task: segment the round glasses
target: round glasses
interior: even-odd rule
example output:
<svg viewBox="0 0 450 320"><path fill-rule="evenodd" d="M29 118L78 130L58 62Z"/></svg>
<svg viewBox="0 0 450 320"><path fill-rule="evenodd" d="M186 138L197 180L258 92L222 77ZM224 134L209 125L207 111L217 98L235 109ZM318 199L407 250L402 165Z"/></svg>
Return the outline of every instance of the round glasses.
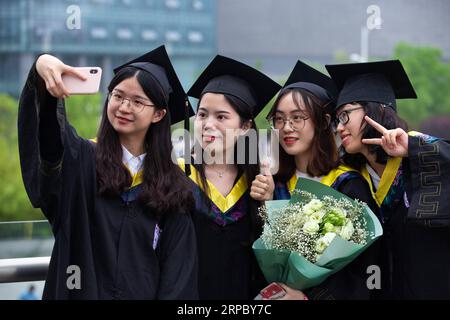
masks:
<svg viewBox="0 0 450 320"><path fill-rule="evenodd" d="M130 99L118 92L110 92L108 95L108 101L111 106L121 106L124 101L126 100L129 102L129 106L134 113L139 113L143 111L144 107L154 107L156 106L152 104L148 104L143 100L138 98Z"/></svg>
<svg viewBox="0 0 450 320"><path fill-rule="evenodd" d="M281 116L277 115L268 119L271 123L272 127L279 130L283 129L287 121L292 130L296 131L301 130L305 125L305 121L310 118L308 117L297 115L288 118Z"/></svg>
<svg viewBox="0 0 450 320"><path fill-rule="evenodd" d="M350 120L349 115L352 112L363 108L362 106L351 109L349 109L345 110L338 114L334 120L334 127L337 128L339 124L346 125L349 121Z"/></svg>

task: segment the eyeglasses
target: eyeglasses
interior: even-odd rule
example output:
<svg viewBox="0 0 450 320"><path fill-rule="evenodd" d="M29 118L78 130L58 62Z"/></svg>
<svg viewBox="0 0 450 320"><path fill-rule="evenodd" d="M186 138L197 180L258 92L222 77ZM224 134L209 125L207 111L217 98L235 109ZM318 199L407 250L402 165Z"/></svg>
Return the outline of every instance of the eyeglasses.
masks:
<svg viewBox="0 0 450 320"><path fill-rule="evenodd" d="M286 123L287 122L288 122L292 130L296 131L301 130L305 125L305 121L310 118L308 117L297 115L288 118L281 116L277 115L268 119L271 123L273 128L279 130L283 129Z"/></svg>
<svg viewBox="0 0 450 320"><path fill-rule="evenodd" d="M349 109L342 111L339 115L338 114L334 120L334 124L335 128L337 128L339 124L346 125L349 121L350 120L349 115L352 112L356 110L363 109L363 107L362 106L351 109Z"/></svg>
<svg viewBox="0 0 450 320"><path fill-rule="evenodd" d="M147 104L142 100L137 98L133 99L126 98L124 95L118 92L110 92L108 95L108 101L111 106L121 106L124 101L127 100L129 101L129 105L131 109L134 113L139 113L143 111L144 107L155 107L155 105L151 104Z"/></svg>

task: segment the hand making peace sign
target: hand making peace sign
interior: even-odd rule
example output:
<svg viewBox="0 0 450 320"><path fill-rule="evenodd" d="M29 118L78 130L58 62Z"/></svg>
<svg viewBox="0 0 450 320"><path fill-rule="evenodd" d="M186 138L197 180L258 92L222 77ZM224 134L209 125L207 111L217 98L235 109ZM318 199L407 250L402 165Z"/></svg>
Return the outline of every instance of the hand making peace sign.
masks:
<svg viewBox="0 0 450 320"><path fill-rule="evenodd" d="M385 128L381 125L367 116L365 116L366 122L373 127L382 134L382 138L362 139L362 143L376 145L380 145L389 156L396 157L408 157L408 135L403 129L399 128L389 130Z"/></svg>

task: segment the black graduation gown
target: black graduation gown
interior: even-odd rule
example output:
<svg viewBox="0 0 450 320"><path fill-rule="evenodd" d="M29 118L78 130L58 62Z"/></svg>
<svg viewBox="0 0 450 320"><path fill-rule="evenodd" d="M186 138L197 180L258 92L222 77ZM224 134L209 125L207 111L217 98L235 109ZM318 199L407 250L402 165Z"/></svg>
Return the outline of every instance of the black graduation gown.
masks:
<svg viewBox="0 0 450 320"><path fill-rule="evenodd" d="M195 167L191 165L191 172L192 186L196 203L196 208L193 217L197 238L199 262L199 299L204 300L249 300L254 299L261 289L265 287L267 283L258 266L251 244L261 235L261 228L252 223L249 208L251 199L243 178L239 175L233 188L227 197L223 197L217 194L218 190L210 190L218 197L228 199L229 206L225 209L221 210L211 198L206 195L199 186L198 178ZM225 224L222 218L232 220ZM214 212L220 221L214 219Z"/></svg>
<svg viewBox="0 0 450 320"><path fill-rule="evenodd" d="M79 137L66 119L63 100L51 97L45 89L44 84L33 65L20 98L18 126L19 132L19 146L22 174L27 193L34 207L39 207L52 225L55 241L43 295L45 299L197 299L197 260L195 234L191 218L187 213L171 213L159 221L137 201L123 201L121 197L106 197L97 195L94 144ZM75 273L71 268L72 264L79 267L81 288L73 288ZM155 250L153 242L157 223L162 230Z"/></svg>
<svg viewBox="0 0 450 320"><path fill-rule="evenodd" d="M378 250L379 245L376 240L371 246L362 253L352 262L337 273L332 275L319 285L311 289L305 291L308 297L315 300L367 300L372 299L373 291L367 287L367 280L370 275L367 272L367 268L371 265L375 264L377 260ZM371 210L378 216L378 208L372 196L367 182L361 176L358 176L348 179L339 185L336 190L344 194L353 199L358 199L366 203Z"/></svg>
<svg viewBox="0 0 450 320"><path fill-rule="evenodd" d="M377 298L386 299L450 299L450 203L449 199L450 189L450 145L448 141L434 139L428 136L409 136L409 156L402 160L401 172L407 197L400 200L396 206L385 205L389 199L385 199L381 207L381 213L389 219L383 224L384 234L381 238L380 266L382 277L382 287Z"/></svg>

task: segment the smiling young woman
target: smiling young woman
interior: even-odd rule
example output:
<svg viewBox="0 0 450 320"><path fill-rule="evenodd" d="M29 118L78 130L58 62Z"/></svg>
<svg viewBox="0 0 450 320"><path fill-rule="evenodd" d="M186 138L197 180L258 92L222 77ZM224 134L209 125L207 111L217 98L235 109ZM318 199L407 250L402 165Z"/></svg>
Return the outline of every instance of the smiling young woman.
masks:
<svg viewBox="0 0 450 320"><path fill-rule="evenodd" d="M188 92L190 96L199 99L197 113L195 118L196 144L191 171L192 188L196 199L196 207L193 218L196 231L199 256L199 295L201 299L253 299L266 283L258 267L251 247L253 242L259 237L261 230L261 222L257 214L258 202L249 197L250 185L259 169L258 163L250 158L250 143L246 134L256 129L254 118L280 88L278 84L257 70L235 60L221 56L216 56L199 77ZM244 145L244 149L238 149L238 145Z"/></svg>
<svg viewBox="0 0 450 320"><path fill-rule="evenodd" d="M361 172L369 184L374 198L380 208L380 219L385 231L380 242L380 259L376 264L380 267L382 274L381 290L377 290L377 296L384 299L450 299L450 207L448 199L449 180L450 146L447 141L417 133L406 134L407 125L396 113L396 99L417 98L416 93L399 60L327 66L328 71L340 89L337 105L337 129L342 141L343 161Z"/></svg>
<svg viewBox="0 0 450 320"><path fill-rule="evenodd" d="M105 103L96 143L79 137L65 115L64 98L68 95L60 76L68 72L77 76L76 70L52 56L42 55L32 67L20 100L18 125L19 131L19 147L24 183L32 205L40 208L51 224L55 238L55 242L44 292L44 299L193 299L197 297L197 259L194 229L190 215L194 201L183 172L171 160L170 122L181 120L179 115L186 95L174 71L164 47L160 47L116 69L115 74L108 87L110 93ZM66 271L72 265L79 266L81 287L72 290L66 285L69 275Z"/></svg>

